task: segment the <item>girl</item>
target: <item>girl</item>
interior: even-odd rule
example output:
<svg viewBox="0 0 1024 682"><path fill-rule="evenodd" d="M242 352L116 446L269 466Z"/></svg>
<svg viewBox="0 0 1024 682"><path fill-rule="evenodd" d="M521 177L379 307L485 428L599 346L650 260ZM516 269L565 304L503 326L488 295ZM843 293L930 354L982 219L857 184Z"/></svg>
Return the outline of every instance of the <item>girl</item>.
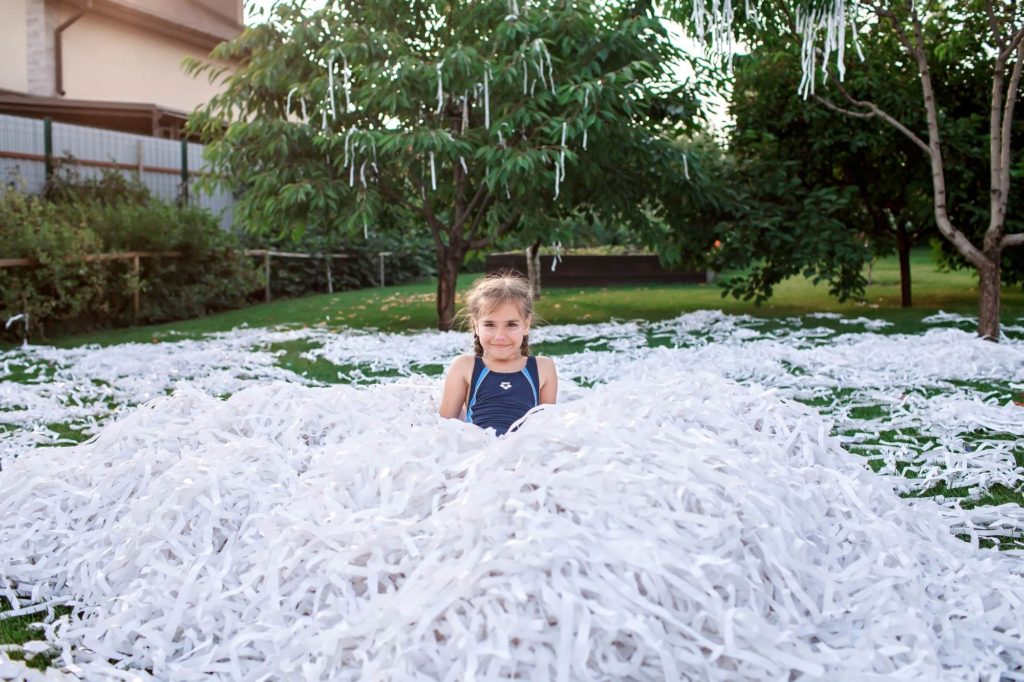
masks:
<svg viewBox="0 0 1024 682"><path fill-rule="evenodd" d="M521 277L502 274L477 280L466 295L467 316L474 335L474 355L464 355L457 357L448 370L439 415L446 418L458 418L464 416L466 420L483 428L494 428L498 435L502 435L529 410L538 405L556 403L557 377L553 361L546 357L529 355L528 336L533 313L532 298L527 281Z"/></svg>

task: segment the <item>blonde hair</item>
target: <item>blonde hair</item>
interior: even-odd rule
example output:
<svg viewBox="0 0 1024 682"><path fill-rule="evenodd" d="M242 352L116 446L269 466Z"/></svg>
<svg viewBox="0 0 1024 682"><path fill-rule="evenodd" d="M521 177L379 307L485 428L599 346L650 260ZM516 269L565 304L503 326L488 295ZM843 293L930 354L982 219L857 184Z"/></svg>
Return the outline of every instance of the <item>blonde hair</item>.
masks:
<svg viewBox="0 0 1024 682"><path fill-rule="evenodd" d="M472 323L496 308L511 301L516 304L524 320L533 318L533 300L528 281L520 275L504 271L476 280L465 295L466 308L461 313L466 325L471 327ZM481 357L484 353L478 337L474 332L474 354ZM520 350L522 356L529 356L528 335L524 335Z"/></svg>

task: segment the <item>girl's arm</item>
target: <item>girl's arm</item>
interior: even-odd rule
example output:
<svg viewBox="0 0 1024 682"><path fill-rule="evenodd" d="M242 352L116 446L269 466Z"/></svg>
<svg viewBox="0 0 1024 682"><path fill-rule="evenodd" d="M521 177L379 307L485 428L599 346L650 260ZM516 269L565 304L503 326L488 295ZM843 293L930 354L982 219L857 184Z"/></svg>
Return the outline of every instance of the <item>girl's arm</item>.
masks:
<svg viewBox="0 0 1024 682"><path fill-rule="evenodd" d="M446 418L457 418L461 416L468 392L470 377L467 373L467 368L470 372L472 368L473 356L464 355L455 359L449 368L445 381L443 394L439 411L440 416Z"/></svg>
<svg viewBox="0 0 1024 682"><path fill-rule="evenodd" d="M557 395L557 374L553 360L551 358L543 356L538 356L537 361L541 384L539 394L539 404L552 404L556 403Z"/></svg>

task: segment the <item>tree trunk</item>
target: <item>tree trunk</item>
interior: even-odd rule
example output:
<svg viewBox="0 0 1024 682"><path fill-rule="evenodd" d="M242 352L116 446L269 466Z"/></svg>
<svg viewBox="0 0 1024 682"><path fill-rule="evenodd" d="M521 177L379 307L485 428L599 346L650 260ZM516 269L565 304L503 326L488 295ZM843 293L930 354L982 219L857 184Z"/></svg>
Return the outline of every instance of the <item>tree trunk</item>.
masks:
<svg viewBox="0 0 1024 682"><path fill-rule="evenodd" d="M438 330L447 331L453 328L455 316L455 309L456 287L459 268L464 255L449 249L438 256L438 284L436 300L438 319Z"/></svg>
<svg viewBox="0 0 1024 682"><path fill-rule="evenodd" d="M1000 304L1001 274L1000 269L1001 253L994 249L994 253L988 254L988 262L978 270L979 274L979 308L978 335L988 340L998 341L1000 321Z"/></svg>
<svg viewBox="0 0 1024 682"><path fill-rule="evenodd" d="M904 224L899 223L896 228L898 250L900 270L901 300L901 307L908 308L912 306L911 273L910 269L909 256L911 241Z"/></svg>
<svg viewBox="0 0 1024 682"><path fill-rule="evenodd" d="M526 273L530 291L532 296L534 288L534 283L536 279L536 270L532 254L532 246L528 246L524 251L526 266Z"/></svg>
<svg viewBox="0 0 1024 682"><path fill-rule="evenodd" d="M526 249L527 270L529 286L533 300L537 300L541 298L541 274L539 248L541 240L537 240Z"/></svg>

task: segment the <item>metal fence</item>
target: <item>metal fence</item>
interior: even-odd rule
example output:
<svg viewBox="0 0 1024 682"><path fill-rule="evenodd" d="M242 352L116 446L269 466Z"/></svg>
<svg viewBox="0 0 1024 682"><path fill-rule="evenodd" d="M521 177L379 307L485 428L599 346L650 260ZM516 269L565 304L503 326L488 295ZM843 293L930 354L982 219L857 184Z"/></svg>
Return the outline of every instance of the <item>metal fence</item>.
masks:
<svg viewBox="0 0 1024 682"><path fill-rule="evenodd" d="M211 194L198 191L194 185L197 176L205 172L205 165L202 157L203 145L184 141L175 141L56 122L0 114L0 179L7 188L34 194L41 193L49 176L58 162L70 162L83 179L99 177L105 170L114 170L128 177L137 177L155 196L167 201L185 200L190 204L206 208L219 217L221 226L227 229L232 223L234 198L229 191L219 190Z"/></svg>

